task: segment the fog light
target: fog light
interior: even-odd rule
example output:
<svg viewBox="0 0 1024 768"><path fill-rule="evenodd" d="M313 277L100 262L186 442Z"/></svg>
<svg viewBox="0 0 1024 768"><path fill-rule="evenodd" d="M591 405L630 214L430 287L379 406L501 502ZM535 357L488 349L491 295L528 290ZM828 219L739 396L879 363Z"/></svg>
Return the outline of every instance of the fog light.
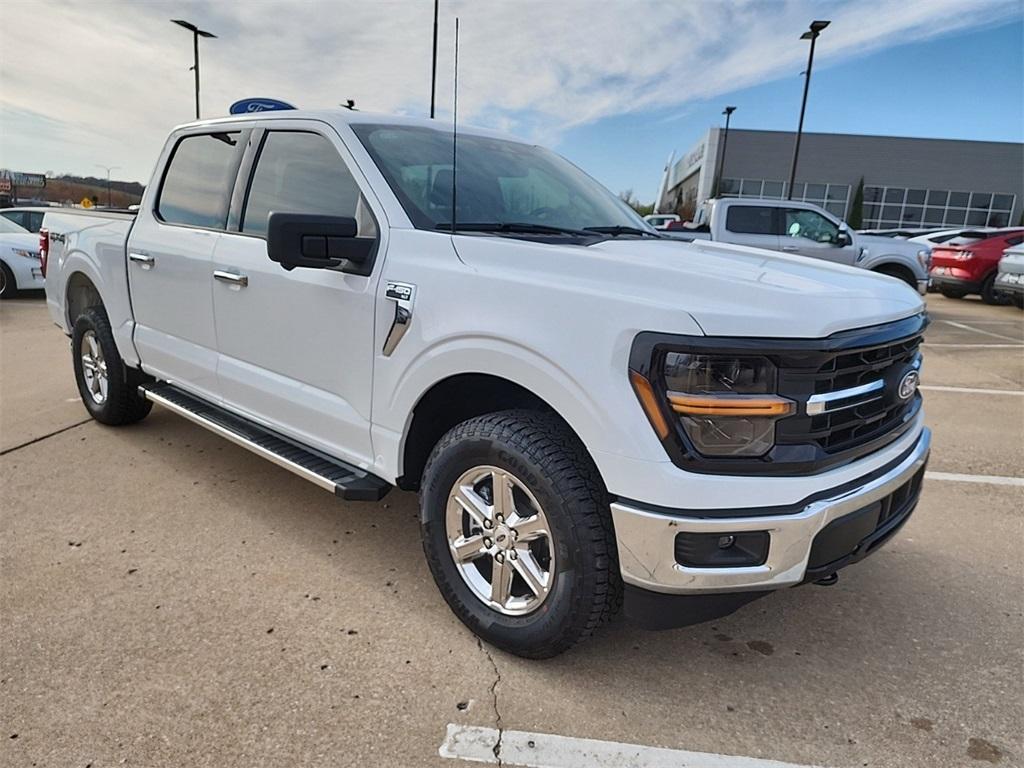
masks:
<svg viewBox="0 0 1024 768"><path fill-rule="evenodd" d="M711 568L748 567L762 565L767 561L770 538L768 531L748 531L728 534L680 532L675 538L675 556L678 564L688 567Z"/></svg>
<svg viewBox="0 0 1024 768"><path fill-rule="evenodd" d="M719 537L718 542L718 547L721 549L727 549L733 546L736 540L734 536L730 535L727 535Z"/></svg>

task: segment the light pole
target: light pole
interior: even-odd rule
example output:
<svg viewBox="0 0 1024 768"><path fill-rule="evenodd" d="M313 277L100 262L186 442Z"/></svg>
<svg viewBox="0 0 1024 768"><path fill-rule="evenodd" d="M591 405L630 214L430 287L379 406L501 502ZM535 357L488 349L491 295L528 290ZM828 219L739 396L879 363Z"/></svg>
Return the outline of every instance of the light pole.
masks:
<svg viewBox="0 0 1024 768"><path fill-rule="evenodd" d="M433 42L432 67L431 92L430 113L431 120L435 117L435 102L436 84L437 62L438 26L439 0L434 0Z"/></svg>
<svg viewBox="0 0 1024 768"><path fill-rule="evenodd" d="M187 21L179 19L171 19L172 22L189 30L193 33L194 49L194 63L193 68L195 76L195 106L196 120L200 119L200 81L199 58L199 37L214 38L217 36L210 32L201 29Z"/></svg>
<svg viewBox="0 0 1024 768"><path fill-rule="evenodd" d="M809 30L803 33L800 39L805 40L810 40L810 48L807 68L805 72L805 81L797 134L795 141L794 151L787 195L787 199L792 199L794 185L803 125L810 81L816 40L822 30L831 23L827 20L816 20L811 23Z"/></svg>
<svg viewBox="0 0 1024 768"><path fill-rule="evenodd" d="M726 106L722 113L725 115L725 122L720 163L718 167L714 186L713 197L718 198L720 191L720 184L725 162L730 120L731 114L736 110L736 106Z"/></svg>
<svg viewBox="0 0 1024 768"><path fill-rule="evenodd" d="M111 171L120 168L119 166L107 166L100 164L96 164L97 167L105 169L107 174L107 187L108 197L107 208L112 207L111 186Z"/></svg>

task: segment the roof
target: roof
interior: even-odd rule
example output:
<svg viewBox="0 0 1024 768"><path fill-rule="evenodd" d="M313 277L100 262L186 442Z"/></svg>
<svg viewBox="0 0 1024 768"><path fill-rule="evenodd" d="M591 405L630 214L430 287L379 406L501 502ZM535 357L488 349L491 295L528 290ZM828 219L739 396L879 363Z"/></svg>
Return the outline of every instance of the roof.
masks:
<svg viewBox="0 0 1024 768"><path fill-rule="evenodd" d="M452 122L421 117L417 117L351 110L346 108L334 108L318 110L280 110L225 116L189 122L175 127L174 131L209 125L217 125L256 120L277 120L312 119L336 125L376 124L419 127L432 129L450 133L452 129ZM523 143L533 143L512 135L486 128L459 123L457 129L459 134L484 136Z"/></svg>

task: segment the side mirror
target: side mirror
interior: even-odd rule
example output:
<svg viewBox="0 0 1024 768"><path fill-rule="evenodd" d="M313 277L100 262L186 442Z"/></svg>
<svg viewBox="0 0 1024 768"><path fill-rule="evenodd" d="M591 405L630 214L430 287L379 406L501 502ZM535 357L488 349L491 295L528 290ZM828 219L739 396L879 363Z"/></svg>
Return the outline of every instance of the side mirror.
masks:
<svg viewBox="0 0 1024 768"><path fill-rule="evenodd" d="M835 244L839 247L845 247L851 245L853 241L851 234L847 229L842 228L837 232Z"/></svg>
<svg viewBox="0 0 1024 768"><path fill-rule="evenodd" d="M373 258L377 239L357 237L357 221L351 217L346 217L278 212L271 212L268 219L267 240L268 257L288 271L297 267L318 269L337 268L346 273L368 275L372 269Z"/></svg>

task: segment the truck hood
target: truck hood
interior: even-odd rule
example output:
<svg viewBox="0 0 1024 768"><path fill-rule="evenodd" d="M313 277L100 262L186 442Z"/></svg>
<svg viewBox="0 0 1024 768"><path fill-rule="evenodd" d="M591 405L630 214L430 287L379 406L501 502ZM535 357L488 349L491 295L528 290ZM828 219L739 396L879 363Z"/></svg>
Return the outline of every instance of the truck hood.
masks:
<svg viewBox="0 0 1024 768"><path fill-rule="evenodd" d="M845 330L884 323L911 316L923 310L922 298L902 281L857 268L771 251L707 241L686 242L665 240L613 239L588 246L557 246L503 238L456 237L456 251L468 265L484 268L487 264L521 273L527 269L548 285L556 282L593 294L598 308L602 293L614 299L688 313L707 335L791 338L821 338ZM670 328L648 328L655 331L674 331Z"/></svg>
<svg viewBox="0 0 1024 768"><path fill-rule="evenodd" d="M895 238L857 233L858 244L869 249L870 253L887 253L891 254L898 253L914 258L919 251L928 249L928 245Z"/></svg>

